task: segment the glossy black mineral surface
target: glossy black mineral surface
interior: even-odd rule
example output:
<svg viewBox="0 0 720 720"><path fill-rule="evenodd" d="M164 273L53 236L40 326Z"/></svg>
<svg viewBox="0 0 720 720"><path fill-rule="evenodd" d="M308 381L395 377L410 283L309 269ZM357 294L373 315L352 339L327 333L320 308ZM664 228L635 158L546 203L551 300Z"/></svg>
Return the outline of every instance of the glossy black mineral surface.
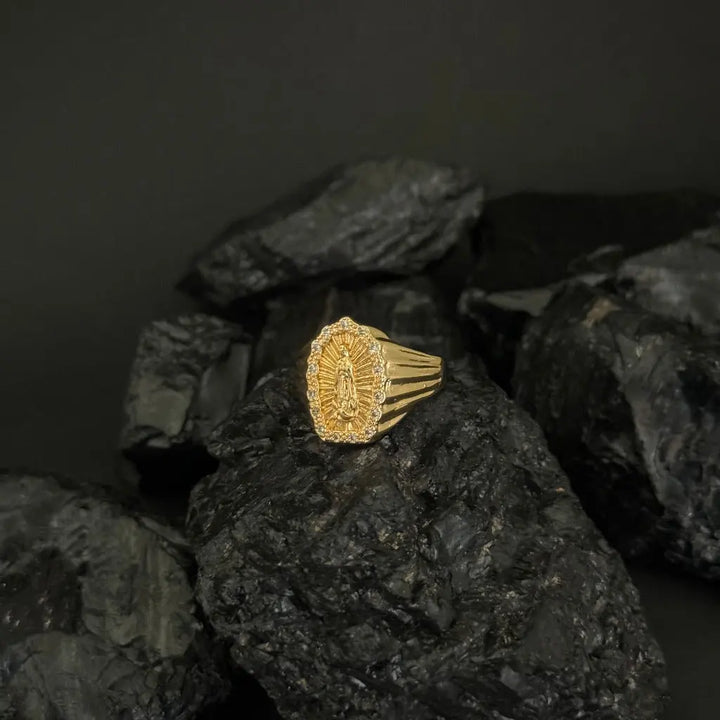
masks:
<svg viewBox="0 0 720 720"><path fill-rule="evenodd" d="M313 279L335 280L360 274L410 275L445 255L480 217L483 197L482 189L467 171L415 160L392 158L385 160L371 160L335 169L257 215L234 222L197 257L191 270L180 283L182 289L222 307L252 295L304 284Z"/></svg>
<svg viewBox="0 0 720 720"><path fill-rule="evenodd" d="M662 658L640 612L637 594L619 558L587 518L536 424L488 379L481 367L463 363L450 368L447 384L437 396L419 406L385 438L371 446L342 446L322 443L313 432L290 370L268 376L213 434L209 447L220 463L217 473L198 482L192 493L187 525L198 563L196 595L217 633L229 643L233 660L253 674L273 698L285 720L368 718L428 720L440 718L658 720L665 688Z"/></svg>
<svg viewBox="0 0 720 720"><path fill-rule="evenodd" d="M600 289L573 284L554 299L541 317L530 322L519 349L514 381L517 400L533 414L545 432L550 446L568 473L586 509L616 547L630 558L663 559L707 578L720 579L720 338L695 333L687 324L669 319Z"/></svg>
<svg viewBox="0 0 720 720"><path fill-rule="evenodd" d="M193 566L185 542L176 532L144 516L131 513L97 491L60 478L7 471L0 474L0 717L16 720L85 720L89 718L189 719L220 710L231 690L196 611L189 574Z"/></svg>
<svg viewBox="0 0 720 720"><path fill-rule="evenodd" d="M649 311L685 322L704 334L720 336L720 224L696 232L681 240L630 258L623 262L617 273L617 283L624 295Z"/></svg>
<svg viewBox="0 0 720 720"><path fill-rule="evenodd" d="M159 485L181 487L214 469L215 463L206 453L204 443L211 430L226 417L233 402L245 394L251 354L250 340L240 327L215 317L202 314L193 314L151 323L141 331L130 375L124 406L125 421L121 434L120 445L122 452L135 463L147 487Z"/></svg>

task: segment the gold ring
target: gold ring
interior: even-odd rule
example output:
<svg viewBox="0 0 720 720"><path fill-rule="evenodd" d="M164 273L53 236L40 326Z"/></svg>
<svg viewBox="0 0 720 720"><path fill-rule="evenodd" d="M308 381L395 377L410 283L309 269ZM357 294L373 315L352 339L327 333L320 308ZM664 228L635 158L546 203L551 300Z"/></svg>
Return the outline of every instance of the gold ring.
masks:
<svg viewBox="0 0 720 720"><path fill-rule="evenodd" d="M396 425L416 403L433 395L441 388L443 377L443 362L441 358L404 347L394 342L383 332L373 327L358 324L347 316L323 328L311 344L306 368L307 397L314 430L321 439L328 442L359 444L372 442Z"/></svg>

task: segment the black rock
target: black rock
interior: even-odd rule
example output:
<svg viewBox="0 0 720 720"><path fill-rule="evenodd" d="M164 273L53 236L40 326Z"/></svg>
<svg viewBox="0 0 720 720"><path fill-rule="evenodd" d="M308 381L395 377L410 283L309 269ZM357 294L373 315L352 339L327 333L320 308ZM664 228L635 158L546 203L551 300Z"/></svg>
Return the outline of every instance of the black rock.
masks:
<svg viewBox="0 0 720 720"><path fill-rule="evenodd" d="M200 568L195 592L216 632L229 641L234 660L254 674L275 701L285 720L368 718L427 720L439 718L590 719L658 720L664 691L663 660L639 610L638 596L620 560L585 515L536 425L475 366L455 365L442 392L420 406L378 443L363 447L324 444L314 435L290 370L267 377L214 433L209 448L220 461L219 472L200 481L192 492L187 524Z"/></svg>
<svg viewBox="0 0 720 720"><path fill-rule="evenodd" d="M188 571L193 566L184 541L176 532L140 515L134 515L100 494L59 478L21 473L0 473L0 698L0 718L43 720L81 720L87 718L193 718L220 706L230 695L229 683L220 676L216 654L197 616Z"/></svg>
<svg viewBox="0 0 720 720"><path fill-rule="evenodd" d="M650 311L688 323L696 329L708 334L720 334L720 226L714 226L697 232L682 240L630 258L623 262L617 273L617 280L625 296L633 300Z"/></svg>
<svg viewBox="0 0 720 720"><path fill-rule="evenodd" d="M344 316L349 316L359 323L379 328L400 344L448 359L460 355L464 350L460 330L450 317L431 282L423 277L350 289L334 289L287 294L267 300L267 318L255 347L252 378L257 379L269 371L292 364L324 325L334 322Z"/></svg>
<svg viewBox="0 0 720 720"><path fill-rule="evenodd" d="M586 509L616 547L629 558L665 559L706 578L720 579L720 339L705 338L676 321L663 318L600 289L574 284L561 293L539 318L530 322L519 349L514 380L517 400L536 417Z"/></svg>
<svg viewBox="0 0 720 720"><path fill-rule="evenodd" d="M216 464L205 451L204 443L211 430L226 417L233 402L245 395L252 346L240 327L211 316L195 314L168 321L153 322L141 332L124 405L125 424L121 434L120 446L124 454L135 463L147 485L181 487L214 470Z"/></svg>
<svg viewBox="0 0 720 720"><path fill-rule="evenodd" d="M441 257L465 234L466 229L478 219L481 211L483 191L466 171L414 160L393 158L380 161L367 161L337 168L257 215L234 222L197 258L191 272L179 283L182 288L219 306L227 306L240 299L259 293L302 284L313 278L336 279L360 273L403 275L414 274Z"/></svg>
<svg viewBox="0 0 720 720"><path fill-rule="evenodd" d="M515 351L528 318L538 315L560 285L569 278L581 276L586 283L594 284L613 275L624 258L679 239L697 228L706 226L720 209L720 197L688 190L660 193L608 196L538 193L521 193L489 201L485 208L476 249L478 260L458 304L459 312L466 321L466 330L495 380L508 390L515 361Z"/></svg>

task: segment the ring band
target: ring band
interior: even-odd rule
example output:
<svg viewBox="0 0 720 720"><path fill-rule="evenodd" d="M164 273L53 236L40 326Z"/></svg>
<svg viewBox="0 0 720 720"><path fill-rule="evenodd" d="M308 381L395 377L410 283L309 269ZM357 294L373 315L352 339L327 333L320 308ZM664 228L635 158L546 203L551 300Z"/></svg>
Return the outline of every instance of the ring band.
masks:
<svg viewBox="0 0 720 720"><path fill-rule="evenodd" d="M433 395L440 389L443 379L443 362L441 358L404 347L394 342L383 332L373 327L358 324L347 316L325 327L312 342L307 361L306 377L308 402L315 432L323 441L354 444L372 442L396 425L416 403Z"/></svg>

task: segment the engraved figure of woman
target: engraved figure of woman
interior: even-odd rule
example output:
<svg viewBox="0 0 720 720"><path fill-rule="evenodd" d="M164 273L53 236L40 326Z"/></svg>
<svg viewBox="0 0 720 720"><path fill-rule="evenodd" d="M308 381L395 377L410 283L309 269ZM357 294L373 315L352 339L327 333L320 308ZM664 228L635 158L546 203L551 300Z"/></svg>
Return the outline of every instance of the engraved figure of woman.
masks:
<svg viewBox="0 0 720 720"><path fill-rule="evenodd" d="M343 346L341 350L341 356L338 361L336 368L335 385L335 402L339 417L344 420L351 420L356 416L358 408L358 402L352 362L347 347Z"/></svg>

